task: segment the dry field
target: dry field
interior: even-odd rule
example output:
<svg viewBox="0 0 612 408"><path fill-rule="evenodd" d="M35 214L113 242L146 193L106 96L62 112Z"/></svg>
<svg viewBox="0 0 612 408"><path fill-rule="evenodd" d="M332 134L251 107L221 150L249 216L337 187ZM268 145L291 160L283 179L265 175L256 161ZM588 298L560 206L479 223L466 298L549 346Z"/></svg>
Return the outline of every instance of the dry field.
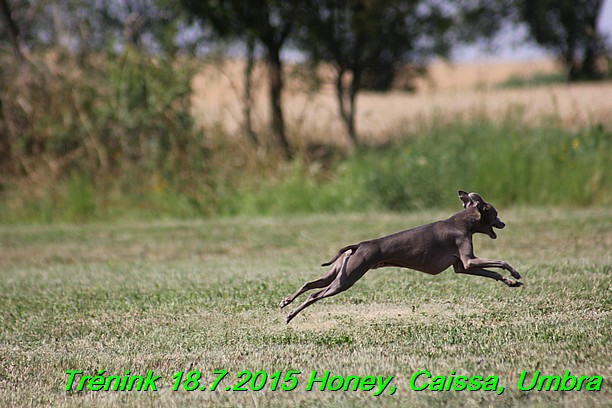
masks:
<svg viewBox="0 0 612 408"><path fill-rule="evenodd" d="M573 85L540 86L527 89L500 89L497 85L514 76L552 73L558 70L551 61L530 62L488 62L453 65L443 62L434 63L430 68L429 76L418 83L416 93L397 91L386 93L363 92L357 100L358 111L357 126L361 136L373 141L383 141L405 132L414 132L440 122L460 119L506 118L510 115L518 115L527 124L555 121L564 127L575 128L591 124L610 123L612 116L612 83L592 83ZM312 140L341 143L343 139L343 126L338 119L335 95L330 83L329 69L320 71L324 81L320 90L313 90L307 73L291 65L287 70L286 89L283 102L290 135L294 138L310 135ZM195 114L203 126L220 126L230 134L238 135L242 121L243 64L239 61L209 63L193 81ZM256 129L264 129L268 119L268 109L264 68L259 66L255 69L254 121Z"/></svg>

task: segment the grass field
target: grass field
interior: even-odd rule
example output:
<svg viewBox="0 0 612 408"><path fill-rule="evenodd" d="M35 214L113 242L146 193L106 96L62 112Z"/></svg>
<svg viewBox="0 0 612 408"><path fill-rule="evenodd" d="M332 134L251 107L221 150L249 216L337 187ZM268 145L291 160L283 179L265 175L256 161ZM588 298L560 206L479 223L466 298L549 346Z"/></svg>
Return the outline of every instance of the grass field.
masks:
<svg viewBox="0 0 612 408"><path fill-rule="evenodd" d="M475 239L477 255L505 259L523 274L525 287L514 289L484 278L456 275L449 270L435 277L411 271L391 268L371 271L349 291L308 308L289 325L283 324L286 311L277 309L278 302L304 282L323 273L317 265L331 257L340 246L448 216L448 212L420 212L408 214L318 215L309 216L103 224L0 227L0 406L288 406L536 406L599 407L612 406L612 301L612 208L566 209L500 208L500 216L508 225L495 242L484 236ZM160 378L157 391L66 391L69 370L81 370L88 375L145 374L152 369ZM506 391L501 395L483 391L413 391L409 385L412 374L425 369L437 375L497 376ZM372 392L305 390L312 370L341 376L392 375L395 395L372 396ZM603 375L602 391L519 391L516 384L522 371L537 371L550 375ZM294 391L270 391L270 379L261 391L226 391L224 387L237 385L240 370L275 372L301 371ZM228 370L217 391L172 391L173 373L202 371L202 384L208 386L215 379L214 370Z"/></svg>

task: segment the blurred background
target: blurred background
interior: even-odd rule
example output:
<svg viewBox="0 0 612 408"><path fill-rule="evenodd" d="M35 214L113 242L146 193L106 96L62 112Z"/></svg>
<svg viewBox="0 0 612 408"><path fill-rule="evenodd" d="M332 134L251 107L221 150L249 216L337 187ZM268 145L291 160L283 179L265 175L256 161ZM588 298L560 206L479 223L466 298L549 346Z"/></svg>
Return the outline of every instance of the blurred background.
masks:
<svg viewBox="0 0 612 408"><path fill-rule="evenodd" d="M478 191L497 205L554 206L599 206L612 204L612 62L611 58L612 0L462 0L450 2L431 0L364 0L334 1L222 0L200 1L135 0L85 1L0 0L0 223L199 217L333 212L402 211L456 205L456 189Z"/></svg>

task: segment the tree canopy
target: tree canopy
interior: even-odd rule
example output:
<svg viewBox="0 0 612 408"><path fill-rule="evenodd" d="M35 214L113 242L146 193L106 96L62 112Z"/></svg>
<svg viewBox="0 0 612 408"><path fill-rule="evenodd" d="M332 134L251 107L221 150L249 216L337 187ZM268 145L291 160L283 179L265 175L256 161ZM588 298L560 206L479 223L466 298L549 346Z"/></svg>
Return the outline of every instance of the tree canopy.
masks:
<svg viewBox="0 0 612 408"><path fill-rule="evenodd" d="M561 60L567 69L568 80L597 79L603 75L602 69L597 64L599 58L606 54L604 36L597 29L597 22L602 9L603 0L517 0L519 18L527 24L531 35L541 46L554 52Z"/></svg>
<svg viewBox="0 0 612 408"><path fill-rule="evenodd" d="M282 100L284 81L282 52L289 46L306 56L311 63L328 62L335 68L335 85L339 115L344 123L349 145L359 145L355 116L358 94L363 89L386 90L393 83L399 68L408 65L424 67L432 57L447 56L458 44L492 38L503 26L523 24L528 28L530 39L557 55L567 69L568 80L590 80L604 77L606 65L601 63L609 52L607 40L596 28L603 4L602 0L461 0L450 2L431 0L299 0L294 1L270 0L243 1L239 0L119 0L110 2L78 0L0 0L0 56L11 55L21 65L29 53L55 47L82 55L109 52L120 53L129 48L137 48L153 57L174 57L185 44L186 32L192 32L193 22L197 22L204 32L215 33L202 42L210 43L220 38L245 45L249 56L245 76L245 107L250 100L250 79L254 58L262 58L267 65L270 112L270 146L277 148L287 160L295 156L297 146L286 135ZM250 126L249 110L245 108L246 134L257 145L265 139L254 135ZM1 67L2 80L5 85L17 69L11 70ZM424 70L411 70L412 75L420 75ZM263 56L254 51L263 49Z"/></svg>

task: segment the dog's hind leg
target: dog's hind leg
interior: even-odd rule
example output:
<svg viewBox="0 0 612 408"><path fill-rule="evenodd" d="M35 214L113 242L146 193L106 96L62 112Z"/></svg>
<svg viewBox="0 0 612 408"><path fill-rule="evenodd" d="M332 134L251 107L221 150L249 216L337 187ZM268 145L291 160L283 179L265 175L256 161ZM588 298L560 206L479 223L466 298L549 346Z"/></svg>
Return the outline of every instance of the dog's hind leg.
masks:
<svg viewBox="0 0 612 408"><path fill-rule="evenodd" d="M351 261L350 253L342 258L342 265L338 273L333 281L327 288L312 294L299 306L287 315L286 322L288 323L300 312L307 307L324 298L333 296L348 289L371 268L369 265L359 260L352 267L350 271L347 270L348 268L347 264Z"/></svg>
<svg viewBox="0 0 612 408"><path fill-rule="evenodd" d="M312 294L298 307L292 311L288 314L286 319L286 323L288 323L299 313L305 308L319 300L325 297L325 293L328 291L329 287Z"/></svg>
<svg viewBox="0 0 612 408"><path fill-rule="evenodd" d="M338 271L337 268L331 268L329 272L320 278L306 283L290 296L283 299L279 305L281 309L288 305L295 300L298 296L307 291L318 288L323 288L329 285L334 279L337 275Z"/></svg>
<svg viewBox="0 0 612 408"><path fill-rule="evenodd" d="M299 313L304 309L309 306L318 301L324 298L333 296L344 291L348 289L352 286L352 283L348 285L343 285L341 281L341 277L339 275L328 287L318 292L312 294L297 308L288 314L286 319L286 323L288 323Z"/></svg>
<svg viewBox="0 0 612 408"><path fill-rule="evenodd" d="M351 255L352 251L346 251L343 255L336 260L328 272L323 276L318 279L306 283L290 296L285 298L280 302L279 307L283 308L295 300L298 296L307 291L318 288L323 288L331 284L341 270L347 258Z"/></svg>

